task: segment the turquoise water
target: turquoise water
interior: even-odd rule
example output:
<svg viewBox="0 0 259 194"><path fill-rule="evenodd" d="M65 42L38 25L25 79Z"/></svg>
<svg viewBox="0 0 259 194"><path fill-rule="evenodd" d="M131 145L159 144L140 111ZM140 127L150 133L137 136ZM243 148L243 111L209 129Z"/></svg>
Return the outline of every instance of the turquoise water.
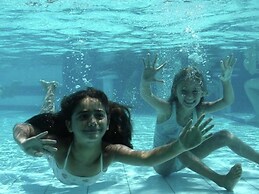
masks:
<svg viewBox="0 0 259 194"><path fill-rule="evenodd" d="M57 109L61 98L65 95L86 86L93 86L104 90L111 99L131 106L134 117L134 144L137 149L148 149L152 147L152 143L155 118L154 111L141 98L139 94L139 84L143 67L142 60L148 52L159 55L158 63L169 62L159 77L167 82L154 86L154 92L158 95L165 98L169 96L172 78L182 65L195 63L205 74L209 92L207 100L213 100L218 98L222 95L221 84L219 80L220 68L219 61L227 55L233 53L237 59L233 74L232 81L235 92L235 101L233 105L215 115L216 129L226 128L234 132L258 151L258 126L248 125L248 120L253 117L254 111L244 91L244 84L248 79L258 77L258 75L250 75L243 66L244 58L244 51L259 40L259 4L257 0L181 0L119 1L43 0L0 0L0 29L0 121L1 128L0 141L0 193L79 193L102 193L104 188L109 193L146 193L151 194L164 193L225 193L211 182L187 170L164 179L154 173L151 168L143 168L133 167L117 164L110 168L109 172L97 185L90 188L70 188L59 183L54 177L45 160L31 158L24 155L12 139L12 128L15 123L23 121L40 110L44 93L39 82L40 79L55 80L60 83L57 92ZM245 193L252 191L259 194L258 183L258 166L231 154L226 148L207 159L208 163L220 171L224 172L236 162L242 162L244 169L244 174L234 193ZM227 158L223 162L221 158Z"/></svg>
<svg viewBox="0 0 259 194"><path fill-rule="evenodd" d="M241 111L239 106L233 106L234 111L251 112L251 106L244 94L243 83L252 76L243 68L244 52L254 41L258 40L259 22L259 5L257 0L233 0L229 1L223 0L209 1L175 0L177 1L157 0L143 1L139 0L127 1L101 1L59 0L55 1L43 0L17 0L13 1L3 0L0 3L1 12L0 17L1 24L0 45L0 85L7 88L4 98L0 98L0 106L4 109L28 109L39 110L41 99L44 94L39 83L39 79L54 80L59 81L62 85L59 92L60 97L86 85L94 86L103 89L112 98L137 107L145 112L152 110L145 106L139 95L139 83L142 70L142 60L149 51L154 55L158 54L160 63L167 61L168 63L161 76L164 80L170 80L183 64L198 63L199 68L203 70L206 75L210 96L215 99L218 95L220 88L218 77L220 73L219 61L232 52L238 59L234 70L233 81L237 104L244 104ZM159 86L158 94L168 98L171 81Z"/></svg>

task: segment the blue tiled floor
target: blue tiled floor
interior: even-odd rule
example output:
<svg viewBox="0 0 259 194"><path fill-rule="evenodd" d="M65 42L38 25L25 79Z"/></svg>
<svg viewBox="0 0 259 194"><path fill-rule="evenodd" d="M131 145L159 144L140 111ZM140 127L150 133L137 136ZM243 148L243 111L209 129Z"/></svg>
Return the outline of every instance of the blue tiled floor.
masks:
<svg viewBox="0 0 259 194"><path fill-rule="evenodd" d="M3 138L0 143L0 160L0 193L21 194L25 193L32 194L54 194L56 193L91 194L168 194L176 193L178 194L190 194L229 193L221 188L220 188L213 182L187 169L181 171L166 178L157 175L152 168L146 167L137 167L116 163L109 168L107 173L94 185L88 188L64 185L55 179L51 171L48 167L47 161L43 158L34 159L25 155L19 149L12 139L10 123L4 121L4 129ZM259 193L259 166L237 156L225 148L217 151L203 161L218 172L227 173L228 169L236 163L242 163L243 169L243 175L241 179L234 189L234 193L239 194L253 193L254 194ZM258 128L227 119L217 117L214 122L217 127L213 130L226 129L226 128L237 134L243 140L258 150L259 150L258 140L259 134ZM133 142L136 149L148 149L152 147L152 137L155 118L149 117L134 117L135 125L134 139Z"/></svg>

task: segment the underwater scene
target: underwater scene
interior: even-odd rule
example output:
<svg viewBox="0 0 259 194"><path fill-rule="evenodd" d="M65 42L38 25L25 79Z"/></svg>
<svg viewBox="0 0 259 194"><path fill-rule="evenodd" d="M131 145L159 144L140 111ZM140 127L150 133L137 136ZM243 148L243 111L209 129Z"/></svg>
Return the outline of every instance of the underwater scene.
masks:
<svg viewBox="0 0 259 194"><path fill-rule="evenodd" d="M133 0L129 1L115 0L92 1L88 0L1 0L0 27L0 124L1 128L0 141L0 193L52 193L90 193L133 194L200 193L259 193L259 101L259 2L255 0L151 0L147 1ZM75 129L74 111L84 106L88 116L90 102L99 107L97 112L104 111L92 116L99 120L94 125L106 126L108 131L114 121L117 125L119 134L132 127L126 135L129 143L109 137L108 144L112 144L111 155L107 154L106 136L98 138L101 129L96 126L96 142L83 140L82 135L90 139L89 131L83 129L83 133ZM63 136L54 143L52 138L36 128L51 128L48 120L33 118L39 114L51 114L50 118L62 118L58 126L72 134L60 145ZM88 91L89 87L103 92L116 108L123 110L119 115L112 114L112 104L108 104L109 112L99 97L88 97L95 94L89 94L84 98L93 100L78 104L66 97L81 91ZM85 146L92 142L99 154L81 152L76 155L74 144L81 143ZM52 165L69 176L73 183L69 184L57 177ZM99 173L103 175L92 184L78 184L73 182L88 176L90 183ZM67 120L63 109L71 105L71 114ZM132 124L124 124L121 116L125 112ZM24 147L26 142L33 142L33 146L43 146L38 149ZM114 147L120 144L124 144L125 150ZM97 157L96 161L88 166L93 157ZM22 126L31 126L28 131ZM77 164L76 156L82 162ZM173 146L169 151L166 146ZM205 123L211 117L211 122ZM67 151L58 154L63 149Z"/></svg>

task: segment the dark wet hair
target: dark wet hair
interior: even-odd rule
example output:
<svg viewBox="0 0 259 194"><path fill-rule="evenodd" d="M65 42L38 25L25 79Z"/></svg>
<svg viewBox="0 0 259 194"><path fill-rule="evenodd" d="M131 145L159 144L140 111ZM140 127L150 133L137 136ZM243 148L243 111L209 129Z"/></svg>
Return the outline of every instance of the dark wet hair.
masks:
<svg viewBox="0 0 259 194"><path fill-rule="evenodd" d="M88 89L78 91L69 95L64 97L61 102L61 110L60 112L65 120L71 120L72 115L75 109L80 102L84 99L88 97L98 99L104 107L108 117L109 119L109 102L107 97L105 93L100 90L90 87L86 88Z"/></svg>
<svg viewBox="0 0 259 194"><path fill-rule="evenodd" d="M131 114L128 107L118 103L114 102L109 102L110 116L109 130L107 130L103 138L104 141L109 142L115 144L122 144L127 146L133 149L133 145L131 144L132 136L133 129L131 119Z"/></svg>
<svg viewBox="0 0 259 194"><path fill-rule="evenodd" d="M191 79L199 82L202 90L206 95L207 93L207 89L203 74L195 67L193 66L189 66L182 69L174 76L173 83L171 90L171 94L168 101L172 103L173 102L178 100L176 94L176 89L180 82L184 81L185 80ZM202 97L200 102L202 102L204 99L204 97Z"/></svg>
<svg viewBox="0 0 259 194"><path fill-rule="evenodd" d="M118 103L113 102L109 102L109 101L105 93L100 90L90 87L86 89L78 91L70 95L64 97L61 102L61 110L56 113L45 113L37 115L26 121L36 127L42 131L49 131L50 135L51 133L60 137L72 137L72 133L69 132L65 124L65 120L71 120L72 115L74 111L77 106L83 99L88 97L97 99L101 102L105 109L109 122L109 130L107 130L102 140L112 144L122 144L132 148L133 147L131 143L133 129L131 121L131 115L129 109L125 106Z"/></svg>

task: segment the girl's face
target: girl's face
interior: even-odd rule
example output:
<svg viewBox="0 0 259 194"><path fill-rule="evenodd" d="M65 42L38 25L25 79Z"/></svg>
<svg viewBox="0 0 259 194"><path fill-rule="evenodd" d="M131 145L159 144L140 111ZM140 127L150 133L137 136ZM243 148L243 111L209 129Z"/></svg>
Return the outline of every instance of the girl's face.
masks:
<svg viewBox="0 0 259 194"><path fill-rule="evenodd" d="M107 114L104 107L100 101L98 99L87 97L80 102L75 109L72 115L71 120L70 122L67 122L67 124L69 131L73 132L74 134L75 139L86 142L93 142L100 141L108 128L108 123Z"/></svg>
<svg viewBox="0 0 259 194"><path fill-rule="evenodd" d="M189 79L188 80L184 80L180 82L176 88L176 95L178 99L178 102L184 107L190 109L195 108L199 103L202 97L204 96L203 93L201 86L200 81Z"/></svg>

